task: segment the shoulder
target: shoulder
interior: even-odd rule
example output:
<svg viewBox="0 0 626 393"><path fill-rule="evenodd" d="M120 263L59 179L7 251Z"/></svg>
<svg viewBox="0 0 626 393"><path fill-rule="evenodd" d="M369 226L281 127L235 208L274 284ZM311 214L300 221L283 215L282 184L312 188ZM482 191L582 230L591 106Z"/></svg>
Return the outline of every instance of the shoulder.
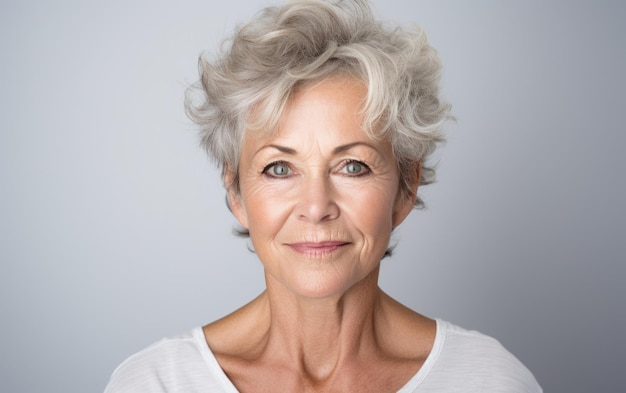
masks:
<svg viewBox="0 0 626 393"><path fill-rule="evenodd" d="M164 392L174 392L178 391L195 392L195 390L188 390L182 385L209 383L210 376L208 363L199 339L201 328L196 328L188 333L178 336L161 340L131 356L118 366L113 373L104 393L122 393L144 391L159 393Z"/></svg>
<svg viewBox="0 0 626 393"><path fill-rule="evenodd" d="M438 339L433 350L433 354L436 358L425 382L434 385L445 384L450 380L454 380L456 386L463 386L465 391L516 392L538 392L542 391L533 375L521 362L495 339L476 331L464 329L448 322L438 320Z"/></svg>

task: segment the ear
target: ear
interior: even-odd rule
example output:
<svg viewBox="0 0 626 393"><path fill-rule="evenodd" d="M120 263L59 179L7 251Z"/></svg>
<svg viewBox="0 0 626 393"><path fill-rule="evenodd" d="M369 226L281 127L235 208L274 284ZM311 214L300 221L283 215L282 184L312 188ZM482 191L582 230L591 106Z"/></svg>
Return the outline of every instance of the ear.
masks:
<svg viewBox="0 0 626 393"><path fill-rule="evenodd" d="M247 214L241 198L241 193L237 184L238 180L234 171L227 167L225 167L223 171L223 179L227 194L227 201L229 209L243 228L248 229L248 225Z"/></svg>
<svg viewBox="0 0 626 393"><path fill-rule="evenodd" d="M401 185L399 187L394 207L392 218L392 227L395 228L400 225L413 209L417 198L417 193L421 177L422 168L421 160L411 164L407 174L406 182L410 193Z"/></svg>

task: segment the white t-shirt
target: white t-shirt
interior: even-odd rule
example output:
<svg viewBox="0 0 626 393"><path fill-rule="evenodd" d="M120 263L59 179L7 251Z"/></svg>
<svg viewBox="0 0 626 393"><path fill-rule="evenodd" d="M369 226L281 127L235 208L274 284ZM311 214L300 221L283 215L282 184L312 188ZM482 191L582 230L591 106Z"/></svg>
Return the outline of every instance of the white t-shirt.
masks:
<svg viewBox="0 0 626 393"><path fill-rule="evenodd" d="M469 393L473 392L540 393L542 389L528 369L496 340L478 332L465 330L448 322L437 320L437 332L432 350L422 367L397 393L409 393L434 392L440 393L459 392ZM198 327L186 334L180 336L162 340L137 353L126 360L115 370L104 393L138 393L142 392L161 393L238 393L236 388L221 368L206 342L202 328Z"/></svg>

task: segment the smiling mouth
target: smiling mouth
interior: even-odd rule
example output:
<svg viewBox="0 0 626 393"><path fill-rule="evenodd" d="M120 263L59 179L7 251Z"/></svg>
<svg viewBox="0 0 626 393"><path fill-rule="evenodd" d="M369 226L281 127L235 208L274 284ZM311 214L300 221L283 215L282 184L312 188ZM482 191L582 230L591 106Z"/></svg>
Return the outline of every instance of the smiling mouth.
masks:
<svg viewBox="0 0 626 393"><path fill-rule="evenodd" d="M314 257L319 257L327 255L336 251L340 249L349 244L349 242L341 241L328 241L324 242L313 242L293 243L287 244L289 247L298 253Z"/></svg>

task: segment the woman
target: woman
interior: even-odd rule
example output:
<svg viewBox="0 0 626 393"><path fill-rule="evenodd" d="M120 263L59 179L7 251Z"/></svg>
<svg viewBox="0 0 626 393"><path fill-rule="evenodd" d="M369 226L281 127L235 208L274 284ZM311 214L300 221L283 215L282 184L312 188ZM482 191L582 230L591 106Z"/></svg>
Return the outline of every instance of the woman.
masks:
<svg viewBox="0 0 626 393"><path fill-rule="evenodd" d="M264 267L267 289L250 303L222 319L179 337L162 341L129 358L114 373L106 392L453 392L541 392L532 374L494 339L416 313L387 296L377 285L381 259L389 254L390 234L421 201L417 195L418 186L433 181L434 171L425 161L442 139L441 126L448 117L448 106L438 99L439 60L421 31L386 30L374 20L365 1L293 1L280 8L268 8L236 33L228 50L214 63L201 59L201 102L191 94L187 106L190 116L202 127L203 143L222 170L229 206Z"/></svg>

